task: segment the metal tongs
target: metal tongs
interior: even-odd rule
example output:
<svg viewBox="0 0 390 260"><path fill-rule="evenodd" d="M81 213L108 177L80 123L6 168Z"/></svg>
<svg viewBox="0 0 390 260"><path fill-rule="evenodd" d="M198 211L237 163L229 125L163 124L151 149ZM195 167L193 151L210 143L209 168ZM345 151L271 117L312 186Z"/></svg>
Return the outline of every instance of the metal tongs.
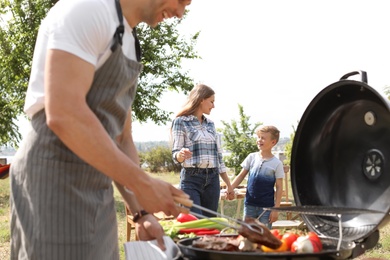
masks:
<svg viewBox="0 0 390 260"><path fill-rule="evenodd" d="M197 217L201 218L205 218L217 223L233 229L237 231L239 231L240 227L240 225L246 227L253 232L263 236L264 232L264 231L262 227L255 224L249 223L236 219L230 217L204 207L194 204L192 200L186 198L178 197L174 197L174 200L178 203L186 207L180 207L185 211L182 213L189 213ZM220 217L225 218L237 224L239 225L234 225L207 217L203 215L189 210L192 206L193 207Z"/></svg>

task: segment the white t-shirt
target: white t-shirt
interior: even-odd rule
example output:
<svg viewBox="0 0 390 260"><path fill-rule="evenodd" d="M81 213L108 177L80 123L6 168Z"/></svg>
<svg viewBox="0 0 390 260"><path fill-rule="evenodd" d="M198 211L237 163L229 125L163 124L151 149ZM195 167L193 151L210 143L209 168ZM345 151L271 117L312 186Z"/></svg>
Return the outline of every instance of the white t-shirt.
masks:
<svg viewBox="0 0 390 260"><path fill-rule="evenodd" d="M47 49L56 49L65 51L73 54L94 65L96 70L106 61L112 52L110 48L113 41L113 36L118 25L119 21L115 5L115 0L64 0L58 2L49 12L47 16L42 22L39 31L35 47L31 73L25 103L24 110L30 118L37 112L44 108L44 77L46 53ZM132 33L132 29L124 18L125 34L124 32L122 49L125 56L131 59L136 60L134 40Z"/></svg>

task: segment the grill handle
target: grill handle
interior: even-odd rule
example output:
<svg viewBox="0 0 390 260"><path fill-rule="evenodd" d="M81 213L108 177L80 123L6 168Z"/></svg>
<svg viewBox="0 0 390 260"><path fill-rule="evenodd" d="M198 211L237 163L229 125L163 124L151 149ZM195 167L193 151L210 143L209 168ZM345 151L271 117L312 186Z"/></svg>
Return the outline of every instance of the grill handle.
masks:
<svg viewBox="0 0 390 260"><path fill-rule="evenodd" d="M359 70L358 71L354 71L346 74L339 79L341 80L345 80L352 76L360 74L361 76L361 81L365 83L368 83L367 74L365 71Z"/></svg>

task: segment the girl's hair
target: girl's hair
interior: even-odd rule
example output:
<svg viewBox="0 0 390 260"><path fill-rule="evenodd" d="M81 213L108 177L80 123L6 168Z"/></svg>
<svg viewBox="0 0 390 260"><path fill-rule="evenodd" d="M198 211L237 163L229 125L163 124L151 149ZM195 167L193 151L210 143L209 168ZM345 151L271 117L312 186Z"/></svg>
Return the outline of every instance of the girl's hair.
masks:
<svg viewBox="0 0 390 260"><path fill-rule="evenodd" d="M257 128L255 132L257 135L261 133L271 133L271 138L276 141L277 144L279 140L280 131L274 126L261 126Z"/></svg>
<svg viewBox="0 0 390 260"><path fill-rule="evenodd" d="M181 110L177 113L176 117L183 116L188 116L194 114L196 110L199 106L200 104L203 100L208 98L215 94L214 90L207 86L208 85L201 84L197 84L191 91L188 97L186 102Z"/></svg>

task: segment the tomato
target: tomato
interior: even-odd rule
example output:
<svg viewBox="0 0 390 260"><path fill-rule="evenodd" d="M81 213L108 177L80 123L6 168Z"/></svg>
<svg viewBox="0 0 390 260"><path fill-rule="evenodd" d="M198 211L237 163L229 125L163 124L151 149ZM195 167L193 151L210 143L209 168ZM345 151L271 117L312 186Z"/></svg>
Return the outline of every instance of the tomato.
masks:
<svg viewBox="0 0 390 260"><path fill-rule="evenodd" d="M279 239L283 238L282 237L282 235L279 230L279 229L271 229L270 231L273 235Z"/></svg>
<svg viewBox="0 0 390 260"><path fill-rule="evenodd" d="M197 220L199 219L195 216L191 214L180 213L176 219L177 219L177 221L182 223L191 221L195 220Z"/></svg>
<svg viewBox="0 0 390 260"><path fill-rule="evenodd" d="M309 236L300 236L300 238L299 236L295 242L294 241L291 247L291 252L302 253L313 253L314 251L314 249L310 240L308 237Z"/></svg>
<svg viewBox="0 0 390 260"><path fill-rule="evenodd" d="M284 233L281 239L282 240L286 241L287 246L289 251L290 249L291 251L291 247L293 243L294 242L295 242L299 236L299 235L295 234L297 233L291 232L288 232Z"/></svg>
<svg viewBox="0 0 390 260"><path fill-rule="evenodd" d="M291 248L291 252L303 253L307 253L320 252L322 249L322 243L318 235L313 232L309 232L307 235L298 237L296 241L292 244Z"/></svg>
<svg viewBox="0 0 390 260"><path fill-rule="evenodd" d="M321 240L315 232L308 232L308 235L307 235L312 243L314 250L314 252L318 252L322 250L323 246Z"/></svg>
<svg viewBox="0 0 390 260"><path fill-rule="evenodd" d="M308 236L314 238L312 239L316 239L320 241L320 239L316 233L312 231L309 231L307 234Z"/></svg>

